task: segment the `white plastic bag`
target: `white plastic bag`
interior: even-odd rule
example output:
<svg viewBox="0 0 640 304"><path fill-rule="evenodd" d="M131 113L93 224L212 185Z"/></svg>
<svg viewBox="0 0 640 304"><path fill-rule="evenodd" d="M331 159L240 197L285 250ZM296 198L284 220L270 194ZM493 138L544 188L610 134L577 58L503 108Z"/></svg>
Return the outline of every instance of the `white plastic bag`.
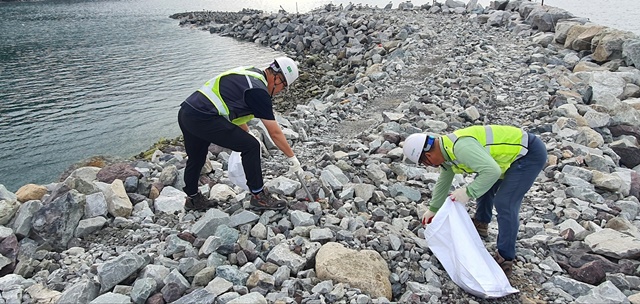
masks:
<svg viewBox="0 0 640 304"><path fill-rule="evenodd" d="M499 298L519 291L511 286L506 276L501 268L485 248L463 204L454 202L449 197L433 218L431 224L427 225L425 232L425 238L430 249L443 266L453 281L460 287L469 293L482 298Z"/></svg>
<svg viewBox="0 0 640 304"><path fill-rule="evenodd" d="M242 163L241 156L240 152L232 151L229 157L228 162L228 178L236 185L243 189L248 191L249 189L246 183L246 178Z"/></svg>

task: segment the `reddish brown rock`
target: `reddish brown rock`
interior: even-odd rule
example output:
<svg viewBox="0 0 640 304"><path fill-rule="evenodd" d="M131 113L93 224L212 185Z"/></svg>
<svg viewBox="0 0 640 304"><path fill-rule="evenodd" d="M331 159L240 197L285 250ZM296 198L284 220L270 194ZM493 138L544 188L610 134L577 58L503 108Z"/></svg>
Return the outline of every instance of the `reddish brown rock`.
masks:
<svg viewBox="0 0 640 304"><path fill-rule="evenodd" d="M110 165L103 168L98 172L96 177L98 181L108 183L112 183L115 179L119 179L123 181L130 176L136 176L141 179L142 174L136 170L134 168L131 164L127 163L115 163L117 164Z"/></svg>

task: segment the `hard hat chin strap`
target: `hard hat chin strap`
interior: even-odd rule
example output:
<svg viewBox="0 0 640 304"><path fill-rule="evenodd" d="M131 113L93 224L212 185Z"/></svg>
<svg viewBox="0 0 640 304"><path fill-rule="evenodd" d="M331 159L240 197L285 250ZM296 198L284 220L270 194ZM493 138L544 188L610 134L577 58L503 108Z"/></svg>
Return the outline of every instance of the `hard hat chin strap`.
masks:
<svg viewBox="0 0 640 304"><path fill-rule="evenodd" d="M279 66L277 62L275 61L268 67L271 68L273 70L274 74L275 75L280 74L285 78L285 82L288 86L288 84L286 81L286 76L283 71Z"/></svg>
<svg viewBox="0 0 640 304"><path fill-rule="evenodd" d="M283 74L276 71L276 70L272 68L271 74L272 80L272 88L270 94L271 97L273 97L275 90L276 86L278 83L277 81L279 80L286 85L286 82L282 82L282 79L278 77L278 74ZM281 76L284 78L284 75Z"/></svg>

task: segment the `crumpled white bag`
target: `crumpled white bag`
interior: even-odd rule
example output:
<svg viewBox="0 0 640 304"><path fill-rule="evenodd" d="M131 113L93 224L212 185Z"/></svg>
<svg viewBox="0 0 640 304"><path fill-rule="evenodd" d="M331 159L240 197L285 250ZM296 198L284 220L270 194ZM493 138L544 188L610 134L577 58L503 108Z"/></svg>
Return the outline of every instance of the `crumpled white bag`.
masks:
<svg viewBox="0 0 640 304"><path fill-rule="evenodd" d="M430 249L443 266L453 281L460 287L469 293L482 298L499 298L519 291L511 286L509 281L501 268L485 248L463 204L454 202L449 197L433 218L431 224L427 225L424 235Z"/></svg>
<svg viewBox="0 0 640 304"><path fill-rule="evenodd" d="M240 152L232 151L229 157L228 162L228 178L236 185L243 189L248 191L249 189L246 183L246 178L242 163L241 155Z"/></svg>

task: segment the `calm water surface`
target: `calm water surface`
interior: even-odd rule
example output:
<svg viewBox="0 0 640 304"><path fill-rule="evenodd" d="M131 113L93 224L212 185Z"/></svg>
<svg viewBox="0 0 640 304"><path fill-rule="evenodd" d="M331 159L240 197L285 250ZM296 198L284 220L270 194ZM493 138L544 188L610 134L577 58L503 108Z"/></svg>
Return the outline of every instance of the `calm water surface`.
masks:
<svg viewBox="0 0 640 304"><path fill-rule="evenodd" d="M68 1L21 3L0 3L0 183L12 191L27 183L46 183L54 181L70 164L95 155L111 155L129 157L147 149L160 138L174 138L180 134L176 121L177 105L208 78L228 68L238 65L251 65L262 66L279 54L251 43L241 43L229 38L224 38L201 31L178 27L177 21L167 17L173 13L200 9L204 7L213 10L213 1L188 1L188 5L178 5L162 0L136 0L132 1Z"/></svg>
<svg viewBox="0 0 640 304"><path fill-rule="evenodd" d="M589 18L590 21L602 25L618 29L632 32L640 36L640 0L545 0L544 4L561 8L566 10L577 16ZM540 2L540 0L535 1Z"/></svg>
<svg viewBox="0 0 640 304"><path fill-rule="evenodd" d="M177 105L202 83L217 73L238 65L262 66L279 54L251 43L239 42L200 31L178 27L177 21L167 17L173 13L202 10L235 11L247 8L275 11L282 8L290 12L305 12L328 3L347 4L351 1L229 0L192 0L186 1L164 0L77 0L10 3L0 3L0 182L13 192L26 183L44 184L54 181L71 164L94 155L109 155L129 157L145 150L161 138L173 138L181 134L176 121ZM564 8L579 16L588 17L594 22L640 34L640 0L545 0L545 4ZM387 0L357 2L381 7L387 4ZM432 0L411 2L419 6ZM480 4L487 5L489 1L480 0Z"/></svg>

